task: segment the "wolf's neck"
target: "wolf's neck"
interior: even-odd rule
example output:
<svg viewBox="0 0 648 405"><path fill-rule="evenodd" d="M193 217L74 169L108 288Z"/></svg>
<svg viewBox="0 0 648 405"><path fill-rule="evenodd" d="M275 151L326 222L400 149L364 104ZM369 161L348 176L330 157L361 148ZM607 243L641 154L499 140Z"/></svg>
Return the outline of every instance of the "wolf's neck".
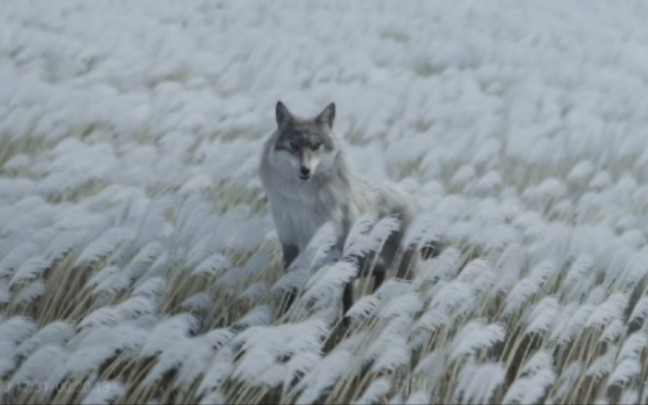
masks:
<svg viewBox="0 0 648 405"><path fill-rule="evenodd" d="M338 187L340 191L352 188L354 174L348 161L345 153L343 149L340 149L336 155L335 162L323 175L321 180L326 183L330 183L331 186Z"/></svg>

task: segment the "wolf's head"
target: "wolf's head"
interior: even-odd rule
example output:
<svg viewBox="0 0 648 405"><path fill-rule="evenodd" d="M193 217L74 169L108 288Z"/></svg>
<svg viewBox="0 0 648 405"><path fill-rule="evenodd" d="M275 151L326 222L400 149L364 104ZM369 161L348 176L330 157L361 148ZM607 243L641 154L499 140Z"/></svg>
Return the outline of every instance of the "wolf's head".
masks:
<svg viewBox="0 0 648 405"><path fill-rule="evenodd" d="M335 117L335 104L331 103L316 117L308 119L298 117L292 114L282 102L278 101L276 105L276 118L278 129L278 134L274 147L275 151L287 159L287 163L294 169L295 176L304 181L308 181L316 175L319 164L330 167L337 152L337 144L332 128Z"/></svg>

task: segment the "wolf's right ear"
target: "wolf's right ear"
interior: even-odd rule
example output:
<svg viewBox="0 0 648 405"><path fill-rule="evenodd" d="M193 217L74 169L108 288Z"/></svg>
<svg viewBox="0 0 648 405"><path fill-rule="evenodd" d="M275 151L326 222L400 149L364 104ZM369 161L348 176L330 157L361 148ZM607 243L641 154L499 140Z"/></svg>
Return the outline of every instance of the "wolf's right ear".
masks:
<svg viewBox="0 0 648 405"><path fill-rule="evenodd" d="M323 111L316 117L316 122L323 124L328 125L328 127L332 129L334 120L335 120L336 108L335 104L332 102L327 105Z"/></svg>
<svg viewBox="0 0 648 405"><path fill-rule="evenodd" d="M278 101L276 105L276 121L279 128L283 128L287 122L291 119L292 115L285 105L281 102L283 101Z"/></svg>

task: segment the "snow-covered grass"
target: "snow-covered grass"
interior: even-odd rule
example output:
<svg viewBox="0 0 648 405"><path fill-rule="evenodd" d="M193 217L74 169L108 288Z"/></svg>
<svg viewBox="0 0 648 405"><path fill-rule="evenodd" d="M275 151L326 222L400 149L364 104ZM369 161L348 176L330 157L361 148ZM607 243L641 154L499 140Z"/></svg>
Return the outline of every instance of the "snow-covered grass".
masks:
<svg viewBox="0 0 648 405"><path fill-rule="evenodd" d="M53 2L5 1L0 16L0 375L4 402L149 403L426 403L576 403L646 403L648 368L648 97L648 7L642 2L563 1L525 2L322 1L238 2L149 0L132 2L66 0ZM388 280L376 293L362 297L351 310L348 330L341 327L341 287L358 269L323 260L332 235L324 227L295 272L284 274L278 245L256 171L261 144L274 128L274 103L281 98L297 114L314 114L330 101L337 103L336 131L345 141L354 166L369 176L396 180L415 197L422 209L407 240L419 243L445 238L450 245L426 264L413 282ZM296 286L300 294L287 312L282 293Z"/></svg>

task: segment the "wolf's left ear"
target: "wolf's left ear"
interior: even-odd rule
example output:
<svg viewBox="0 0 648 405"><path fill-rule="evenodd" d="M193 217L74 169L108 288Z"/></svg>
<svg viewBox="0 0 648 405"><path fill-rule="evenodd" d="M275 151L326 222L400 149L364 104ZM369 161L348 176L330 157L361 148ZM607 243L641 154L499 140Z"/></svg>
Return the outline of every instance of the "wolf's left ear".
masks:
<svg viewBox="0 0 648 405"><path fill-rule="evenodd" d="M325 124L332 128L335 117L336 111L335 103L332 102L317 116L316 121L319 123Z"/></svg>
<svg viewBox="0 0 648 405"><path fill-rule="evenodd" d="M276 103L276 121L279 128L283 128L287 122L291 119L292 115L291 113L281 100Z"/></svg>

